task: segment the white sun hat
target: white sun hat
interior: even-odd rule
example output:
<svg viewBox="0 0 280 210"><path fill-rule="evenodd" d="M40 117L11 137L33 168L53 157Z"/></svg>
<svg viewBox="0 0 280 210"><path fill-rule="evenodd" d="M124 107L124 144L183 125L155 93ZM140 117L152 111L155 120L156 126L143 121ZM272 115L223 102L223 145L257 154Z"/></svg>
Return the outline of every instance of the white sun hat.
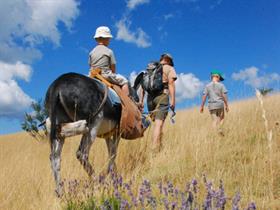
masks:
<svg viewBox="0 0 280 210"><path fill-rule="evenodd" d="M95 33L94 38L113 38L113 37L110 30L107 26L101 26L97 28Z"/></svg>

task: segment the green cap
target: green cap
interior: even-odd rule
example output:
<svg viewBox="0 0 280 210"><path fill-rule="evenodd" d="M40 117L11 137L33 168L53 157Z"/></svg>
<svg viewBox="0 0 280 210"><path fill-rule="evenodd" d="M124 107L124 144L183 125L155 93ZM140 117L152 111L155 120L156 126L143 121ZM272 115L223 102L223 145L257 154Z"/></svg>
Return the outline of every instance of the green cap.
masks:
<svg viewBox="0 0 280 210"><path fill-rule="evenodd" d="M220 77L220 81L223 81L224 79L221 72L217 70L213 70L211 73L211 76L216 75L218 75Z"/></svg>

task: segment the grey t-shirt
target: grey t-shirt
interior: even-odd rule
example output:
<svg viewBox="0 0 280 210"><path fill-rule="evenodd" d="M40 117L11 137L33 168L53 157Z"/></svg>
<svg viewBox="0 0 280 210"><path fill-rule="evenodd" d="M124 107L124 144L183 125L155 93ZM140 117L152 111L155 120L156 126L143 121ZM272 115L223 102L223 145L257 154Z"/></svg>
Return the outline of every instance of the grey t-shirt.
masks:
<svg viewBox="0 0 280 210"><path fill-rule="evenodd" d="M111 69L110 68L110 66L114 64L116 64L116 60L113 51L106 46L102 45L98 45L90 52L89 57L89 64L91 68L99 68L103 70Z"/></svg>
<svg viewBox="0 0 280 210"><path fill-rule="evenodd" d="M209 82L211 83L207 84L204 90L203 94L207 96L208 98L208 106L209 110L219 109L224 107L224 103L223 99L222 94L226 94L227 93L227 89L226 88L222 83L218 82Z"/></svg>

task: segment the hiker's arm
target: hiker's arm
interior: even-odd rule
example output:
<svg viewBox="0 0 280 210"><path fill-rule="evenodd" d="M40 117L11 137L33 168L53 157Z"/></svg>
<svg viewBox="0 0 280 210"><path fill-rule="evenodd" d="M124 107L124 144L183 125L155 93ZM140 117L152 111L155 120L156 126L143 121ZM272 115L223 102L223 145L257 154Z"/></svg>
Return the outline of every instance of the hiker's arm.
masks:
<svg viewBox="0 0 280 210"><path fill-rule="evenodd" d="M110 66L110 70L111 69L113 73L116 73L116 66L117 65L113 64Z"/></svg>
<svg viewBox="0 0 280 210"><path fill-rule="evenodd" d="M140 88L140 89L139 93L140 91L139 95L140 93L139 99L139 103L142 103L143 105L144 101L145 91L144 90L141 86Z"/></svg>
<svg viewBox="0 0 280 210"><path fill-rule="evenodd" d="M145 93L144 89L140 86L139 97L139 107L142 112L144 109L144 99Z"/></svg>
<svg viewBox="0 0 280 210"><path fill-rule="evenodd" d="M202 97L202 101L200 109L200 113L203 113L204 109L205 101L206 103L207 96L205 93Z"/></svg>
<svg viewBox="0 0 280 210"><path fill-rule="evenodd" d="M175 104L176 106L175 101L175 81L174 79L170 79L168 85L169 92L170 96L170 107L173 111L175 108Z"/></svg>
<svg viewBox="0 0 280 210"><path fill-rule="evenodd" d="M229 111L228 102L227 94L226 93L222 94L222 95L225 106L226 111L228 112Z"/></svg>

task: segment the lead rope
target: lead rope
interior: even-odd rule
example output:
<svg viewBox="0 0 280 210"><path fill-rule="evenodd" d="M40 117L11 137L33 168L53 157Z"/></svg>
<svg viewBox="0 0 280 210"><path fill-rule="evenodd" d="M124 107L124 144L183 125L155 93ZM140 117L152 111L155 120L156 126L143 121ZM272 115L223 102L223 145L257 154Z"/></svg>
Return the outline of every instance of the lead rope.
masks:
<svg viewBox="0 0 280 210"><path fill-rule="evenodd" d="M161 108L163 109L158 108L160 107L160 104L163 99L161 99L154 110L153 110L148 113L146 113L147 115L146 119L148 119L148 118L152 120L153 120L153 117L152 116L155 112L168 110L170 107L169 105L167 108ZM175 119L176 113L172 108L171 110L171 114L170 119L172 124L176 123L175 122Z"/></svg>

